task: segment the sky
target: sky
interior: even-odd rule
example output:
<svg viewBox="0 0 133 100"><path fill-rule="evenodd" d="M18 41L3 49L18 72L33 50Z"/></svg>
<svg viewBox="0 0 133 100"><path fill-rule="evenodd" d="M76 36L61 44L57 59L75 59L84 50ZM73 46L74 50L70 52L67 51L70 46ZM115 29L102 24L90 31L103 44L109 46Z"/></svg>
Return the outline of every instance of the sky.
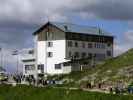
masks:
<svg viewBox="0 0 133 100"><path fill-rule="evenodd" d="M2 48L3 60L5 67L9 73L15 71L16 67L16 57L12 55L12 51L16 50L16 49L20 51L20 52L27 49L28 48L32 48L34 44L33 45L33 40L34 36L32 34L34 31L42 25L49 20L51 21L62 22L68 22L81 25L96 26L101 28L113 34L115 38L114 49L114 55L116 56L120 54L133 47L133 5L133 0L0 0L0 48ZM20 70L22 69L22 65L20 63Z"/></svg>

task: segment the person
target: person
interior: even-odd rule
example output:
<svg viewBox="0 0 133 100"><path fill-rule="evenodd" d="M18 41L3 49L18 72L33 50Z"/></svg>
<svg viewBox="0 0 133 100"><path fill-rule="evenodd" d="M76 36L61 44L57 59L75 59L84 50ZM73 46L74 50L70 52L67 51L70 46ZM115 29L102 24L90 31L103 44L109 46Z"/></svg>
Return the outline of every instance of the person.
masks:
<svg viewBox="0 0 133 100"><path fill-rule="evenodd" d="M101 85L103 84L99 83L98 86L99 89L101 89Z"/></svg>
<svg viewBox="0 0 133 100"><path fill-rule="evenodd" d="M87 88L91 89L92 88L91 83L88 83L87 86Z"/></svg>
<svg viewBox="0 0 133 100"><path fill-rule="evenodd" d="M118 94L120 94L120 91L118 87L115 88L115 93Z"/></svg>
<svg viewBox="0 0 133 100"><path fill-rule="evenodd" d="M111 87L110 86L109 90L112 95L113 92L113 88Z"/></svg>
<svg viewBox="0 0 133 100"><path fill-rule="evenodd" d="M133 92L133 87L129 86L131 87L128 87L128 93L132 94Z"/></svg>

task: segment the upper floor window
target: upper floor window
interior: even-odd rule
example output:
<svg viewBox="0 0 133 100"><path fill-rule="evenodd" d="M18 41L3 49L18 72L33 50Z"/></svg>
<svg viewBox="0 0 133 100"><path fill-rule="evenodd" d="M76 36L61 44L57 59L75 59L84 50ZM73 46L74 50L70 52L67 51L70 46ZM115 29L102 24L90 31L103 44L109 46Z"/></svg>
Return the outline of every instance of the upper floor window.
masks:
<svg viewBox="0 0 133 100"><path fill-rule="evenodd" d="M55 69L61 69L61 64L55 64Z"/></svg>
<svg viewBox="0 0 133 100"><path fill-rule="evenodd" d="M98 48L105 49L105 44L101 43L95 43L95 48Z"/></svg>
<svg viewBox="0 0 133 100"><path fill-rule="evenodd" d="M75 42L75 47L78 47L78 42Z"/></svg>
<svg viewBox="0 0 133 100"><path fill-rule="evenodd" d="M83 41L82 46L84 49L85 47L85 43Z"/></svg>
<svg viewBox="0 0 133 100"><path fill-rule="evenodd" d="M111 45L111 43L107 43L107 46L110 47Z"/></svg>
<svg viewBox="0 0 133 100"><path fill-rule="evenodd" d="M72 47L73 44L72 41L68 41L68 47Z"/></svg>
<svg viewBox="0 0 133 100"><path fill-rule="evenodd" d="M48 42L48 47L53 47L53 42Z"/></svg>
<svg viewBox="0 0 133 100"><path fill-rule="evenodd" d="M92 46L92 43L88 43L88 48L92 48L93 44Z"/></svg>
<svg viewBox="0 0 133 100"><path fill-rule="evenodd" d="M48 52L48 57L53 57L53 52Z"/></svg>
<svg viewBox="0 0 133 100"><path fill-rule="evenodd" d="M102 48L105 49L105 44L102 44Z"/></svg>

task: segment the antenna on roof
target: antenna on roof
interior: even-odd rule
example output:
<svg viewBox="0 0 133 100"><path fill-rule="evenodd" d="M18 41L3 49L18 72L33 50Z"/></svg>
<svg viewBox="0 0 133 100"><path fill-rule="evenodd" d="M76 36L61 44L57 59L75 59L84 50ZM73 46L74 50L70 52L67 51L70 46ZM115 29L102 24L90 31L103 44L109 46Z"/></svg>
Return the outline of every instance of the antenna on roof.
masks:
<svg viewBox="0 0 133 100"><path fill-rule="evenodd" d="M65 30L68 31L68 26L66 25L64 25Z"/></svg>
<svg viewBox="0 0 133 100"><path fill-rule="evenodd" d="M46 22L50 22L50 18L47 14L46 17Z"/></svg>
<svg viewBox="0 0 133 100"><path fill-rule="evenodd" d="M101 29L99 24L98 27L98 32L99 34L103 34Z"/></svg>

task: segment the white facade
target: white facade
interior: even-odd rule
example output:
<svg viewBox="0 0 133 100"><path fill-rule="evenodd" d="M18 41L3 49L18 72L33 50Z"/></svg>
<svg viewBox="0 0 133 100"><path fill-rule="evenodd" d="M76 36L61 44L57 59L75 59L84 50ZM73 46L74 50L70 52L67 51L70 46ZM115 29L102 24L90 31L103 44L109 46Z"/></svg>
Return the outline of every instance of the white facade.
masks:
<svg viewBox="0 0 133 100"><path fill-rule="evenodd" d="M66 49L66 40L57 40L55 41L40 41L36 44L38 45L37 48L37 60L38 58L37 62L38 66L40 64L44 64L44 73L51 74L58 74L67 73L71 72L69 70L65 70L66 68L57 69L55 68L55 64L59 64L60 63L68 61L64 58L66 58L66 51L65 53ZM52 43L52 47L48 47L48 42L51 42ZM48 53L50 52L51 53L51 57L48 57Z"/></svg>

